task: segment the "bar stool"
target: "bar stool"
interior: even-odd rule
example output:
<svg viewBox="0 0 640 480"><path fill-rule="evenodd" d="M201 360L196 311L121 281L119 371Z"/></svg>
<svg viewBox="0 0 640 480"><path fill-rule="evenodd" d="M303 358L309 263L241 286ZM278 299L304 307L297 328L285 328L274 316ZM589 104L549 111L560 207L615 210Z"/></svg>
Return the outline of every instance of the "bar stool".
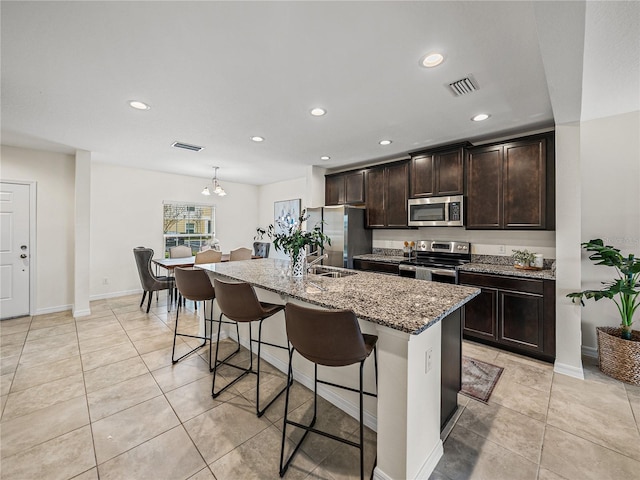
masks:
<svg viewBox="0 0 640 480"><path fill-rule="evenodd" d="M365 392L363 386L363 373L364 363L373 351L374 355L375 376L377 389L377 354L376 350L377 336L361 333L357 318L352 310L321 310L288 303L285 310L287 336L292 347L289 356L288 376L293 380L292 359L295 351L308 360L314 363L314 413L310 425L304 425L288 419L289 387L293 382L287 382L282 443L280 461L280 478L285 474L290 464L309 432L315 433L360 449L360 478L364 480L364 452L363 395L377 397L376 393ZM317 416L317 383L325 384L358 393L360 410L359 421L359 443L354 442L314 428ZM333 367L348 366L359 362L359 390L318 379L318 365ZM306 430L304 434L285 463L284 452L287 424Z"/></svg>
<svg viewBox="0 0 640 480"><path fill-rule="evenodd" d="M202 337L202 336L178 333L179 307L176 311L176 323L175 327L172 354L172 363L174 364L193 352L206 345L208 339L210 344L209 359L209 367L211 371L211 335L213 323L213 301L215 297L215 291L207 274L204 270L199 269L175 267L174 272L176 286L182 298L194 301L194 304L199 301L203 301L203 312L205 323L205 335L206 335L206 322L209 322L209 336ZM176 359L175 354L176 336L202 339L203 343ZM206 318L206 300L211 301L211 318Z"/></svg>
<svg viewBox="0 0 640 480"><path fill-rule="evenodd" d="M214 366L213 371L212 396L215 398L246 375L250 373L257 375L256 400L256 414L260 418L269 406L286 390L286 386L272 398L264 408L260 409L260 379L261 345L267 345L288 350L288 346L277 345L262 341L262 324L264 320L284 309L284 305L271 304L259 301L252 286L247 283L230 283L214 279L214 287L218 304L221 311L219 322ZM249 322L249 335L250 365L248 369L227 362L240 351L240 339L238 334L238 348L222 360L218 360L221 325L223 323L235 323L237 329L240 322ZM215 390L217 368L222 365L227 365L242 371L235 379L217 392ZM259 321L258 340L253 339L251 326L253 321ZM253 370L253 353L252 346L255 341L258 345L257 358L257 369ZM222 321L223 316L232 321Z"/></svg>

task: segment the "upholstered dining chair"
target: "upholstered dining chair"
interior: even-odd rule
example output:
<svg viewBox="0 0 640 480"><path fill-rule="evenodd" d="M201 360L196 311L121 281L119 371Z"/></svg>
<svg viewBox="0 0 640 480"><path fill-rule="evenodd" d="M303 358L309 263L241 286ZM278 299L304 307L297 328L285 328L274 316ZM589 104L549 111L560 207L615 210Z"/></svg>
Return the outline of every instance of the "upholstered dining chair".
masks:
<svg viewBox="0 0 640 480"><path fill-rule="evenodd" d="M201 252L197 252L195 258L195 264L203 264L216 263L221 262L222 256L221 252L210 249Z"/></svg>
<svg viewBox="0 0 640 480"><path fill-rule="evenodd" d="M192 250L189 246L185 245L178 245L169 249L170 258L180 258L189 257L193 256Z"/></svg>
<svg viewBox="0 0 640 480"><path fill-rule="evenodd" d="M142 307L147 293L149 294L146 312L149 312L154 290L156 292L162 290L169 290L170 295L173 295L174 282L174 278L165 276L157 276L152 272L151 263L154 253L153 249L142 247L135 247L133 251L143 291L140 307Z"/></svg>
<svg viewBox="0 0 640 480"><path fill-rule="evenodd" d="M270 243L266 242L255 242L253 243L254 251L254 255L259 256L265 258L269 258Z"/></svg>
<svg viewBox="0 0 640 480"><path fill-rule="evenodd" d="M250 260L252 256L251 251L251 249L242 247L235 250L232 250L230 253L229 261Z"/></svg>

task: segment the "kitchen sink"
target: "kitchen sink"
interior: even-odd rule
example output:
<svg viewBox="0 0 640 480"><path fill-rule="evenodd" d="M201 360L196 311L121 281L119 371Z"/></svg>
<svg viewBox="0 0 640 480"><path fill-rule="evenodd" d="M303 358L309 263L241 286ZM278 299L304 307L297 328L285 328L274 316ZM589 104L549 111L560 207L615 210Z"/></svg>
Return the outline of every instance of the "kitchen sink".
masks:
<svg viewBox="0 0 640 480"><path fill-rule="evenodd" d="M308 274L332 278L340 278L349 276L357 274L357 272L348 270L339 269L333 269L322 266L313 266L308 269Z"/></svg>

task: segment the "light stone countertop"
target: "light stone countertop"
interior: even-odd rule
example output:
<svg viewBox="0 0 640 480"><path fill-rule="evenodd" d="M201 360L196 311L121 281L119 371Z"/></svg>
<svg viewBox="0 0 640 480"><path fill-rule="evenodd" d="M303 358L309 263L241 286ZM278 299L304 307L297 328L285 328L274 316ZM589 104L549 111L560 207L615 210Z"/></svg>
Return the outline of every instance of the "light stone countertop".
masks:
<svg viewBox="0 0 640 480"><path fill-rule="evenodd" d="M341 278L333 278L311 275L297 279L293 279L287 275L289 260L265 259L198 265L195 266L229 279L247 282L257 287L326 308L335 309L352 309L358 318L411 334L418 334L459 308L480 293L480 289L361 271L356 271L330 267L326 268L357 273Z"/></svg>
<svg viewBox="0 0 640 480"><path fill-rule="evenodd" d="M362 254L360 255L354 255L353 259L382 262L385 263L399 264L400 262L405 261L410 258L399 255L395 255L373 254Z"/></svg>
<svg viewBox="0 0 640 480"><path fill-rule="evenodd" d="M555 276L551 269L535 270L527 270L517 269L511 265L502 265L483 263L469 263L457 268L459 272L466 272L513 276L526 278L548 280L555 280Z"/></svg>

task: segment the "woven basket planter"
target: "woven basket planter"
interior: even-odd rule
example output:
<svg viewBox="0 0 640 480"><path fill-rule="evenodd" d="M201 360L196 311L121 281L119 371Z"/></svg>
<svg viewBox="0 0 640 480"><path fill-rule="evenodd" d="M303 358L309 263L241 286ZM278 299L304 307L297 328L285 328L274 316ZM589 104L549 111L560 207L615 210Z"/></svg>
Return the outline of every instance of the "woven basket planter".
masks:
<svg viewBox="0 0 640 480"><path fill-rule="evenodd" d="M621 329L612 327L596 327L598 339L598 345L599 367L602 372L614 378L627 383L640 386L640 331L632 330L632 340L626 340L621 338Z"/></svg>

